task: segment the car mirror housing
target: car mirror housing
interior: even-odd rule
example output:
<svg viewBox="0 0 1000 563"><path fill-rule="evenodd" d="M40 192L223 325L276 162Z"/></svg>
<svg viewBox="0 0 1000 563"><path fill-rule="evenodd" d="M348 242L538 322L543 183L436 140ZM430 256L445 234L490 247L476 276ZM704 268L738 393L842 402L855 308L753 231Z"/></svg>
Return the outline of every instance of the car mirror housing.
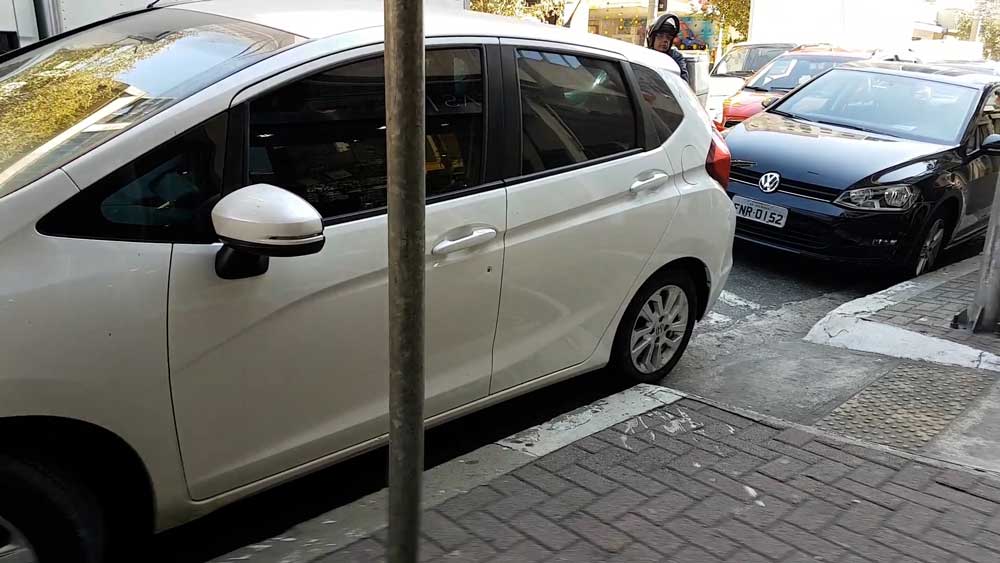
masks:
<svg viewBox="0 0 1000 563"><path fill-rule="evenodd" d="M281 188L266 184L255 184L235 191L225 196L216 204L211 213L213 225L217 234L225 245L216 256L216 272L223 279L237 279L266 273L269 257L285 257L309 255L320 251L325 242L321 215L313 206L297 195Z"/></svg>
<svg viewBox="0 0 1000 563"><path fill-rule="evenodd" d="M981 148L983 151L991 155L1000 155L1000 134L991 134L983 141Z"/></svg>
<svg viewBox="0 0 1000 563"><path fill-rule="evenodd" d="M763 108L767 108L774 104L779 98L775 97L771 97L764 99L761 103L761 104Z"/></svg>

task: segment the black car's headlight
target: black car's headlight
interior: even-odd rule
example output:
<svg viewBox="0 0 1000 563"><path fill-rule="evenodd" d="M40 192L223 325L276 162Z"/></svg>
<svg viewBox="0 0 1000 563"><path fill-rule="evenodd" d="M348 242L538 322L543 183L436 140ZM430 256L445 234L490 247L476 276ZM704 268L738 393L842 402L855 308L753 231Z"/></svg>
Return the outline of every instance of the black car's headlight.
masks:
<svg viewBox="0 0 1000 563"><path fill-rule="evenodd" d="M891 186L868 187L849 190L844 192L835 200L836 204L853 209L880 211L904 211L913 206L917 199L917 192L911 185L893 185Z"/></svg>

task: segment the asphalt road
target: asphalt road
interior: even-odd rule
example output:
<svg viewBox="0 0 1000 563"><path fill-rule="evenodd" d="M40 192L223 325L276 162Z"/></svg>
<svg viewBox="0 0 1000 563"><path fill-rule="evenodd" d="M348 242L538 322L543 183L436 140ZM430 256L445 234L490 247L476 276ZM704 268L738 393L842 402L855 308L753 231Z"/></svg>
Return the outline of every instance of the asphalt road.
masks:
<svg viewBox="0 0 1000 563"><path fill-rule="evenodd" d="M162 563L202 563L249 544L280 534L293 525L353 501L386 486L384 448L230 506L193 523L157 536L143 558ZM738 243L734 270L722 299L706 322L700 325L688 355L681 361L675 381L683 391L683 382L713 358L700 349L713 339L711 333L734 329L788 305L827 297L823 305L832 308L838 304L885 288L899 281L884 272L845 267L804 260ZM632 383L605 369L524 396L428 431L426 442L427 467L434 466L629 387ZM700 388L703 395L736 405L733 395L747 393L745 388ZM947 253L942 259L947 264L974 255L982 245L978 242ZM715 341L712 346L726 346Z"/></svg>

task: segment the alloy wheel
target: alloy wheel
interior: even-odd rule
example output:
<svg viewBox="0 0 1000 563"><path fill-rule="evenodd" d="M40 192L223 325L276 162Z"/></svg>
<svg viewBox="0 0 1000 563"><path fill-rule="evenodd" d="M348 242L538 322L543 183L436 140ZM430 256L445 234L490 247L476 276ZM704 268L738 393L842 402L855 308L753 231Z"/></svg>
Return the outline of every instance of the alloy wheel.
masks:
<svg viewBox="0 0 1000 563"><path fill-rule="evenodd" d="M944 228L944 223L942 219L937 219L931 226L925 239L921 245L914 275L918 276L931 270L936 262L939 253L942 247L945 233Z"/></svg>
<svg viewBox="0 0 1000 563"><path fill-rule="evenodd" d="M14 526L0 516L0 563L39 563L38 556L24 535Z"/></svg>
<svg viewBox="0 0 1000 563"><path fill-rule="evenodd" d="M634 367L643 374L649 374L658 371L668 364L679 349L686 333L690 309L688 299L684 291L676 285L667 285L652 293L639 312L633 326L629 341L630 354Z"/></svg>

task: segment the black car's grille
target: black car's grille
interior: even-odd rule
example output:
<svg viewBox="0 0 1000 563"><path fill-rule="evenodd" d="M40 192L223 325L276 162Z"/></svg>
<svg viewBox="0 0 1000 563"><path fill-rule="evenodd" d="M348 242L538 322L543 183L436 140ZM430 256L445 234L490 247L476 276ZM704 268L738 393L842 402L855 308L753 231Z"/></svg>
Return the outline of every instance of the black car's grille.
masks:
<svg viewBox="0 0 1000 563"><path fill-rule="evenodd" d="M791 218L784 228L778 228L742 219L737 219L736 234L758 241L771 243L786 247L802 250L816 250L821 249L829 245L829 237L812 229L808 230L801 230L791 223Z"/></svg>
<svg viewBox="0 0 1000 563"><path fill-rule="evenodd" d="M832 202L841 192L837 190L795 181L782 178L778 191L791 194L818 200ZM756 172L741 168L731 168L731 178L745 182L753 185L757 185L762 173Z"/></svg>

